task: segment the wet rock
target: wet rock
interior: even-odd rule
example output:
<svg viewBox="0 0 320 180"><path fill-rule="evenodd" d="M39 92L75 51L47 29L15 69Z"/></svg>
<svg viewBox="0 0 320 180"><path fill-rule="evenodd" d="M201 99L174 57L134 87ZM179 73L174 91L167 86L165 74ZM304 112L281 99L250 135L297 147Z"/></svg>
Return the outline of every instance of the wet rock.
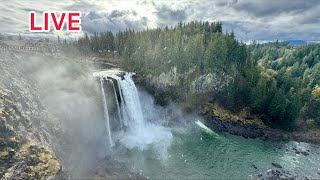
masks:
<svg viewBox="0 0 320 180"><path fill-rule="evenodd" d="M281 180L289 179L288 178L288 177L284 175L282 175L278 178Z"/></svg>
<svg viewBox="0 0 320 180"><path fill-rule="evenodd" d="M274 170L272 169L271 169L267 170L267 172L268 174L273 173Z"/></svg>
<svg viewBox="0 0 320 180"><path fill-rule="evenodd" d="M266 173L262 173L262 176L256 176L256 179L269 180L285 180L308 179L318 179L310 176L303 176L297 175L295 173L283 170L275 170L269 169ZM293 175L294 173L295 175Z"/></svg>
<svg viewBox="0 0 320 180"><path fill-rule="evenodd" d="M144 175L142 171L142 170L136 172L129 168L125 163L114 160L112 157L108 156L101 160L93 173L94 180L95 179L142 179L150 179Z"/></svg>
<svg viewBox="0 0 320 180"><path fill-rule="evenodd" d="M314 179L310 176L307 176L303 179L307 180L311 180Z"/></svg>
<svg viewBox="0 0 320 180"><path fill-rule="evenodd" d="M276 163L271 163L274 167L278 168L282 168L282 166L280 164Z"/></svg>
<svg viewBox="0 0 320 180"><path fill-rule="evenodd" d="M308 156L309 154L310 153L304 151L300 153L304 155L304 156Z"/></svg>

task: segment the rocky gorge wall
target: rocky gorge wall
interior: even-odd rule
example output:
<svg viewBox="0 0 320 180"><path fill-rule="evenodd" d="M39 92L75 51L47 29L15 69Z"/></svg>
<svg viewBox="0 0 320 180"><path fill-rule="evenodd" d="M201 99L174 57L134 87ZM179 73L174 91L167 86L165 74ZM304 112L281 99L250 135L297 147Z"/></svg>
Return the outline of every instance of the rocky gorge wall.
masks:
<svg viewBox="0 0 320 180"><path fill-rule="evenodd" d="M136 82L141 86L148 92L154 96L157 103L161 105L165 105L171 102L181 102L192 108L192 106L198 106L197 99L201 101L202 99L206 99L206 101L212 100L213 96L218 93L224 90L228 85L234 81L234 77L228 74L215 72L216 73L201 73L197 72L195 68L190 68L188 72L184 73L179 73L176 67L172 67L168 72L163 72L158 75L154 74L141 75L137 74ZM202 102L203 105L207 102Z"/></svg>
<svg viewBox="0 0 320 180"><path fill-rule="evenodd" d="M220 91L231 82L233 81L233 77L224 73L208 73L200 75L195 73L195 69L194 68L188 69L190 70L186 73L180 73L178 72L176 67L172 67L168 72L162 72L159 76L151 75L147 75L147 78L150 80L150 84L154 86L155 88L159 89L163 89L167 88L171 86L178 86L181 82L185 80L186 86L186 92L183 93L201 93L216 92Z"/></svg>
<svg viewBox="0 0 320 180"><path fill-rule="evenodd" d="M1 150L2 166L1 172L4 177L16 176L17 173L10 173L12 170L22 172L20 178L45 178L62 174L66 177L77 178L81 178L88 177L99 159L103 159L106 155L107 149L104 143L104 132L100 96L97 85L88 66L75 59L68 58L64 55L53 55L11 50L0 50L0 90L2 99L0 103L1 110L0 119L2 119L0 125L5 133L1 138L3 145Z"/></svg>
<svg viewBox="0 0 320 180"><path fill-rule="evenodd" d="M12 51L6 50L0 50L0 136L0 177L5 179L34 178L47 178L51 176L63 176L62 167L57 159L55 154L49 144L53 144L54 139L50 134L61 134L62 130L56 120L46 109L41 103L39 97L34 81L28 79L24 71L23 60L16 55Z"/></svg>

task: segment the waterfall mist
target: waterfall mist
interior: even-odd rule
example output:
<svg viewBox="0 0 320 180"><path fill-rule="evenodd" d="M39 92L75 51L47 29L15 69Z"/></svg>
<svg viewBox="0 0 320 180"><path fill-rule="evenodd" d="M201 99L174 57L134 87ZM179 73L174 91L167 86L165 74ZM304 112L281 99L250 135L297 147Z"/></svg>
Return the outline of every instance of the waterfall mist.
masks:
<svg viewBox="0 0 320 180"><path fill-rule="evenodd" d="M78 59L71 59L63 57L50 57L38 55L28 56L23 55L25 65L24 70L29 78L35 81L38 87L36 87L42 103L47 109L57 120L61 129L61 133L53 134L48 139L53 139L54 143L50 144L53 148L64 169L70 174L72 178L81 178L88 177L90 170L96 166L97 161L102 159L108 154L106 146L108 146L105 135L105 129L103 115L103 107L99 90L99 85L96 80L91 74L90 67L79 62ZM50 126L41 120L42 126Z"/></svg>

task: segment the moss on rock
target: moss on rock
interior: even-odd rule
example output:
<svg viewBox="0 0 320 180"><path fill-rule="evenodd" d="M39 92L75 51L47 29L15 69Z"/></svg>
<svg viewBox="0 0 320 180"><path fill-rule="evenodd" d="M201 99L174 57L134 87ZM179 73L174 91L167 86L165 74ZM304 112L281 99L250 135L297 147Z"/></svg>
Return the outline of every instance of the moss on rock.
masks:
<svg viewBox="0 0 320 180"><path fill-rule="evenodd" d="M267 128L267 126L258 116L252 115L248 109L243 109L237 113L232 112L222 107L215 103L206 103L208 104L204 106L201 111L202 114L208 114L217 118L223 121L232 121L237 122L243 124L253 124L260 128Z"/></svg>
<svg viewBox="0 0 320 180"><path fill-rule="evenodd" d="M51 176L57 175L61 169L61 166L57 159L52 151L38 145L36 141L28 139L26 143L24 143L11 159L11 161L16 162L9 168L7 170L4 175L4 178L16 178L37 179L45 179Z"/></svg>

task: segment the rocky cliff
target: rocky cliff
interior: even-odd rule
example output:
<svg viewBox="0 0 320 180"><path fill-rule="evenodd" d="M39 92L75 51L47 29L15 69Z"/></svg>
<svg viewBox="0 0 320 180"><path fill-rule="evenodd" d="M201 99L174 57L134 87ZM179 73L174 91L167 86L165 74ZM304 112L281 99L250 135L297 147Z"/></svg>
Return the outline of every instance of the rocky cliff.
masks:
<svg viewBox="0 0 320 180"><path fill-rule="evenodd" d="M80 58L84 57L71 58L63 54L58 55L42 54L36 52L11 50L0 50L0 179L45 179L49 178L62 179L89 179L96 178L101 179L110 178L141 179L143 176L133 172L125 163L118 162L110 158L105 158L110 151L106 139L105 121L103 117L103 108L98 84L92 75L91 66Z"/></svg>
<svg viewBox="0 0 320 180"><path fill-rule="evenodd" d="M0 177L6 179L16 179L45 178L63 175L61 166L49 144L52 144L54 140L50 134L60 134L62 130L56 120L46 109L40 102L35 82L26 75L30 72L25 72L25 64L24 60L12 51L6 50L0 50L0 138Z"/></svg>

